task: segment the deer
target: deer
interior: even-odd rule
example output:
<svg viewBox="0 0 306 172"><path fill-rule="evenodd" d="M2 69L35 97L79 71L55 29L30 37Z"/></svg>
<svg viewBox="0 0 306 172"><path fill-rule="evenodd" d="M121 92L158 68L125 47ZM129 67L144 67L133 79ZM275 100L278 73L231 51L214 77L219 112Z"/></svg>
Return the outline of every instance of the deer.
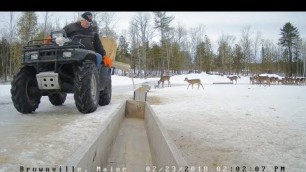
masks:
<svg viewBox="0 0 306 172"><path fill-rule="evenodd" d="M187 88L188 89L191 84L192 86L192 90L193 88L193 84L198 84L198 90L200 85L201 85L204 90L204 88L202 84L200 79L190 79L190 81L187 77L183 80L186 81L189 83L189 84Z"/></svg>
<svg viewBox="0 0 306 172"><path fill-rule="evenodd" d="M242 77L238 76L234 75L236 76L227 76L227 79L228 77L233 84L234 79L237 85L237 79Z"/></svg>
<svg viewBox="0 0 306 172"><path fill-rule="evenodd" d="M258 75L257 77L256 75L256 79L258 83L258 84L266 86L267 85L271 86L270 85L270 80L269 76L262 76Z"/></svg>
<svg viewBox="0 0 306 172"><path fill-rule="evenodd" d="M158 82L158 89L161 82L162 83L162 87L164 87L164 82L167 81L168 81L168 87L171 87L170 78L170 76L162 76Z"/></svg>
<svg viewBox="0 0 306 172"><path fill-rule="evenodd" d="M256 80L256 76L250 76L250 84L255 84Z"/></svg>

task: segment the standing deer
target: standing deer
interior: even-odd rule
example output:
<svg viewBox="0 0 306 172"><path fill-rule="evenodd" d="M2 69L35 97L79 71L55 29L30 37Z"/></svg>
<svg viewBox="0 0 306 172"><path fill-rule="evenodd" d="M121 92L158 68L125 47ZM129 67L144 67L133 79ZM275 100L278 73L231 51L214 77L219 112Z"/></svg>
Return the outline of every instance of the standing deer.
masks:
<svg viewBox="0 0 306 172"><path fill-rule="evenodd" d="M234 79L237 85L237 79L242 77L238 76L234 75L236 76L227 76L227 79L228 77L233 84Z"/></svg>
<svg viewBox="0 0 306 172"><path fill-rule="evenodd" d="M170 78L170 76L162 76L158 82L158 89L161 82L162 83L162 87L164 87L164 82L167 81L168 81L168 87L171 87Z"/></svg>
<svg viewBox="0 0 306 172"><path fill-rule="evenodd" d="M265 85L263 86L269 85L270 87L270 80L269 76L264 76L259 75L257 76L256 77L256 81L258 82L255 82L261 85Z"/></svg>
<svg viewBox="0 0 306 172"><path fill-rule="evenodd" d="M188 80L187 76L184 80L185 82L186 80L189 84L187 88L188 89L191 84L192 86L192 90L193 88L193 84L198 84L198 90L200 85L201 85L204 90L204 88L202 84L200 79L194 79Z"/></svg>

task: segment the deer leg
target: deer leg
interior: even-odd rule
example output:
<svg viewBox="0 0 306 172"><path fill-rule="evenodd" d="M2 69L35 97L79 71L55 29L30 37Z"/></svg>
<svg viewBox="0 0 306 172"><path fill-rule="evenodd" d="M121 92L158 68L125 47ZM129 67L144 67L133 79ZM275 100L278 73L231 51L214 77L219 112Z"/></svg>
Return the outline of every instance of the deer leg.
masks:
<svg viewBox="0 0 306 172"><path fill-rule="evenodd" d="M190 85L190 83L187 88L188 89Z"/></svg>
<svg viewBox="0 0 306 172"><path fill-rule="evenodd" d="M192 90L193 88L193 83L192 85Z"/></svg>
<svg viewBox="0 0 306 172"><path fill-rule="evenodd" d="M204 89L203 85L201 83L202 88Z"/></svg>

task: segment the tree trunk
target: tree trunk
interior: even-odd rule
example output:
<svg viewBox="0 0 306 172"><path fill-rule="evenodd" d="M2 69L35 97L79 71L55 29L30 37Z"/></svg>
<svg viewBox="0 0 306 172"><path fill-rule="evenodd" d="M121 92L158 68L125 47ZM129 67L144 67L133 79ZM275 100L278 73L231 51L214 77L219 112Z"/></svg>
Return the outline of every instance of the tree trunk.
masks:
<svg viewBox="0 0 306 172"><path fill-rule="evenodd" d="M303 76L306 77L306 58L304 54L304 65L303 63L304 68L303 72Z"/></svg>
<svg viewBox="0 0 306 172"><path fill-rule="evenodd" d="M289 77L293 76L292 75L292 56L291 47L290 46L288 47L289 53L289 70L288 68L289 72L288 70L289 74Z"/></svg>

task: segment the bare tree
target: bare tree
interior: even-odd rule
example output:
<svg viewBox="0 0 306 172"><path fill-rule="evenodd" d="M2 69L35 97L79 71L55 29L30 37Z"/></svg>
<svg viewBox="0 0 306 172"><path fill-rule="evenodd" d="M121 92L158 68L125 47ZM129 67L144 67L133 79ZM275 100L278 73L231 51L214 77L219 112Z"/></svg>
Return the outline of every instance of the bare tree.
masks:
<svg viewBox="0 0 306 172"><path fill-rule="evenodd" d="M252 65L254 66L250 65L255 63L258 62L259 62L258 52L259 50L260 44L262 37L262 36L261 32L258 31L255 36L254 41L253 48L253 52L254 52L252 57L250 58L250 62L251 64L249 64L250 66L249 69L250 67L250 72L254 72L255 71L255 67L257 66Z"/></svg>
<svg viewBox="0 0 306 172"><path fill-rule="evenodd" d="M303 75L301 76L306 77L306 40L301 41L303 42L302 45L302 53L303 63L304 61L303 66Z"/></svg>
<svg viewBox="0 0 306 172"><path fill-rule="evenodd" d="M243 54L244 68L244 73L245 71L247 76L249 72L249 65L251 62L251 47L252 43L251 34L252 36L251 30L251 26L248 25L243 28L242 28L241 32L242 36L241 37L240 42L242 49Z"/></svg>
<svg viewBox="0 0 306 172"><path fill-rule="evenodd" d="M193 61L194 60L197 52L197 48L200 43L203 42L204 42L205 32L205 27L204 25L200 25L198 26L190 29L191 46L191 51L190 53L192 57ZM199 62L199 69L202 69L202 62L200 57L198 64Z"/></svg>
<svg viewBox="0 0 306 172"><path fill-rule="evenodd" d="M61 27L60 20L59 18L56 18L53 25L52 26L52 30L60 30L64 27L62 25ZM64 26L68 25L69 23L66 19Z"/></svg>
<svg viewBox="0 0 306 172"><path fill-rule="evenodd" d="M232 35L228 35L227 34L226 39L228 43L228 45L230 49L230 55L232 55L232 51L235 46L234 43L236 39L236 37Z"/></svg>
<svg viewBox="0 0 306 172"><path fill-rule="evenodd" d="M175 29L176 33L174 39L175 43L176 41L180 46L182 48L184 43L187 39L188 33L187 35L187 30L179 23L178 23Z"/></svg>
<svg viewBox="0 0 306 172"><path fill-rule="evenodd" d="M117 35L115 30L118 20L117 15L116 17L116 12L105 12L97 13L99 12L94 12L93 15L93 17L96 22L98 28L99 34L103 35L104 36L112 37L116 39L117 39L118 35Z"/></svg>
<svg viewBox="0 0 306 172"><path fill-rule="evenodd" d="M14 40L16 40L15 36L16 34L16 30L14 18L14 12L10 12L8 22L4 21L3 22L7 23L3 26L5 26L2 30L2 41L1 54L2 58L1 62L3 67L4 73L3 73L5 77L4 76L6 82L7 80L7 78L12 76L12 60L13 56L12 55L12 45Z"/></svg>
<svg viewBox="0 0 306 172"><path fill-rule="evenodd" d="M51 16L49 12L45 12L44 19L44 30L43 31L44 35L43 33L44 37L44 39L47 35L47 26L49 17Z"/></svg>
<svg viewBox="0 0 306 172"><path fill-rule="evenodd" d="M257 61L255 60L259 58L257 57L260 44L260 42L262 38L262 33L258 31L255 36L254 42L253 47L254 45L254 50L253 48L254 52L252 62L256 62Z"/></svg>
<svg viewBox="0 0 306 172"><path fill-rule="evenodd" d="M137 55L138 54L139 69L144 71L144 77L146 77L147 70L146 72L147 66L147 50L149 47L149 40L152 39L153 31L153 29L151 25L149 24L150 20L150 14L148 13L139 12L133 19L132 21L132 25L134 25L134 28L137 28L138 32L137 32L139 40Z"/></svg>
<svg viewBox="0 0 306 172"><path fill-rule="evenodd" d="M275 58L274 54L275 46L272 42L273 41L267 40L263 40L262 43L262 65L261 63L262 70L260 71L267 73L271 73L273 71L274 67Z"/></svg>
<svg viewBox="0 0 306 172"><path fill-rule="evenodd" d="M10 25L9 43L10 47L8 48L10 49L9 54L10 57L8 58L10 59L9 62L9 66L10 70L9 75L11 78L12 74L12 57L13 59L12 54L12 45L15 34L15 26L13 22L14 17L14 13L12 12L10 12L10 18L9 22L10 20L9 27Z"/></svg>
<svg viewBox="0 0 306 172"><path fill-rule="evenodd" d="M132 57L132 66L134 74L136 73L136 55L138 58L138 54L139 54L137 50L140 44L140 39L138 33L138 29L137 25L133 19L130 23L129 29L128 33L131 41L131 47L132 53L131 51Z"/></svg>
<svg viewBox="0 0 306 172"><path fill-rule="evenodd" d="M277 56L276 63L277 63L276 66L277 69L276 70L279 75L281 69L280 68L280 64L282 52L282 47L279 45L278 44L276 51L276 58Z"/></svg>
<svg viewBox="0 0 306 172"><path fill-rule="evenodd" d="M187 47L188 39L187 41L188 37L187 29L183 27L179 22L175 28L174 40L173 41L178 44L179 48L179 52L175 58L179 59L177 60L176 61L181 64L177 64L177 65L182 66L184 66L190 69L191 67L191 62L189 61L184 61L187 60L183 58L183 54L180 52L185 51L189 50L188 49ZM183 64L185 65L180 65Z"/></svg>

